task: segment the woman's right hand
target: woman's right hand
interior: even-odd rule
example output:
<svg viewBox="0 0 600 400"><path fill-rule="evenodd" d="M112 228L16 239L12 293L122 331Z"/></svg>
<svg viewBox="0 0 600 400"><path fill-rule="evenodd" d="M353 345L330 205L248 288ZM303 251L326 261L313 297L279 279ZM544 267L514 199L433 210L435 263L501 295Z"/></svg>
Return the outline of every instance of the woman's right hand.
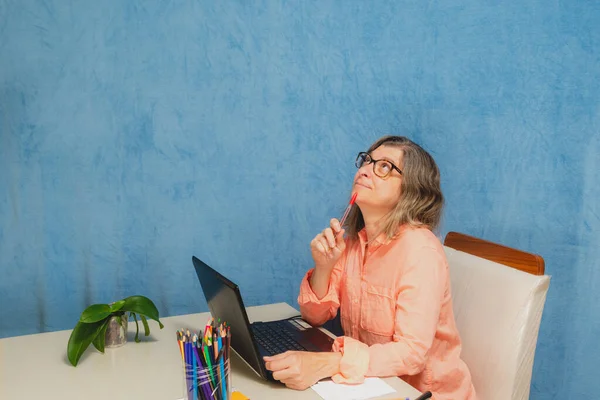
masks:
<svg viewBox="0 0 600 400"><path fill-rule="evenodd" d="M324 229L321 233L317 234L310 244L312 257L315 263L315 270L331 273L336 263L340 258L346 246L345 242L343 237L345 230L341 228L339 221L335 218L330 220L330 227Z"/></svg>

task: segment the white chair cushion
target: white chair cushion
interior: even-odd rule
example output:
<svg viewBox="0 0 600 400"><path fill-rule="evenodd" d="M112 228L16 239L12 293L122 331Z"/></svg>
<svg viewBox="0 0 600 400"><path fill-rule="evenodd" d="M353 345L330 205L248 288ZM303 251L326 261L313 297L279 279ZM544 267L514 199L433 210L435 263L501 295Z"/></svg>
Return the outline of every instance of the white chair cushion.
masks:
<svg viewBox="0 0 600 400"><path fill-rule="evenodd" d="M550 280L549 276L537 276L447 247L445 248L450 270L454 314L462 342L462 358L469 367L479 400L524 400L529 398L529 393L533 362L541 317Z"/></svg>

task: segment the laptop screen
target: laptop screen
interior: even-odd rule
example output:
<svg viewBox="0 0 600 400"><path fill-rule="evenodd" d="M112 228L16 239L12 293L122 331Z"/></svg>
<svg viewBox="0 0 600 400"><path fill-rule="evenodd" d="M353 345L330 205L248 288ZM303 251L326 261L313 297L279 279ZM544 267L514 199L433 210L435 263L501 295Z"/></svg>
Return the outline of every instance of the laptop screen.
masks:
<svg viewBox="0 0 600 400"><path fill-rule="evenodd" d="M227 322L231 330L231 346L254 370L264 377L264 364L254 344L249 327L249 322L241 296L237 285L229 280L196 257L192 257L194 266L212 316L217 321Z"/></svg>

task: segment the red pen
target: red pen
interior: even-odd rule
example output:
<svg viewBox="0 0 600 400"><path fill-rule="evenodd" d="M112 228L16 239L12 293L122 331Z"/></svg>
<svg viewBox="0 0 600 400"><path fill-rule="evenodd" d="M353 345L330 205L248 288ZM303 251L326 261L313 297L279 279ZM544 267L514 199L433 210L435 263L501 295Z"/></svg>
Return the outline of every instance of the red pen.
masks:
<svg viewBox="0 0 600 400"><path fill-rule="evenodd" d="M352 196L350 200L349 204L344 213L341 219L340 223L340 227L343 227L345 221L348 216L351 209L355 202L357 195L356 191Z"/></svg>

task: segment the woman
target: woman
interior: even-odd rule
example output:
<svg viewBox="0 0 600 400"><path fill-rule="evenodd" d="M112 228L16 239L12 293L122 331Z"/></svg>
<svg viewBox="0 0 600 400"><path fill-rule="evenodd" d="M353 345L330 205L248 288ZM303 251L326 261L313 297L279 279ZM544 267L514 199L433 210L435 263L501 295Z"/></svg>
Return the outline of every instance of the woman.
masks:
<svg viewBox="0 0 600 400"><path fill-rule="evenodd" d="M332 353L289 352L265 358L267 368L273 371L273 376L291 388L304 389L324 378L331 377L335 382L360 383L367 376L399 376L420 391L431 391L435 400L476 400L468 368L460 358L461 344L453 315L448 265L441 243L432 232L438 226L443 204L439 170L433 158L418 145L404 137L388 136L377 140L367 152L358 154L356 164L358 168L353 185L357 207L353 208L344 227L335 219L331 219L330 226L312 240L311 251L315 264L302 281L298 300L303 318L316 327L335 317L339 309L345 336L336 338Z"/></svg>

